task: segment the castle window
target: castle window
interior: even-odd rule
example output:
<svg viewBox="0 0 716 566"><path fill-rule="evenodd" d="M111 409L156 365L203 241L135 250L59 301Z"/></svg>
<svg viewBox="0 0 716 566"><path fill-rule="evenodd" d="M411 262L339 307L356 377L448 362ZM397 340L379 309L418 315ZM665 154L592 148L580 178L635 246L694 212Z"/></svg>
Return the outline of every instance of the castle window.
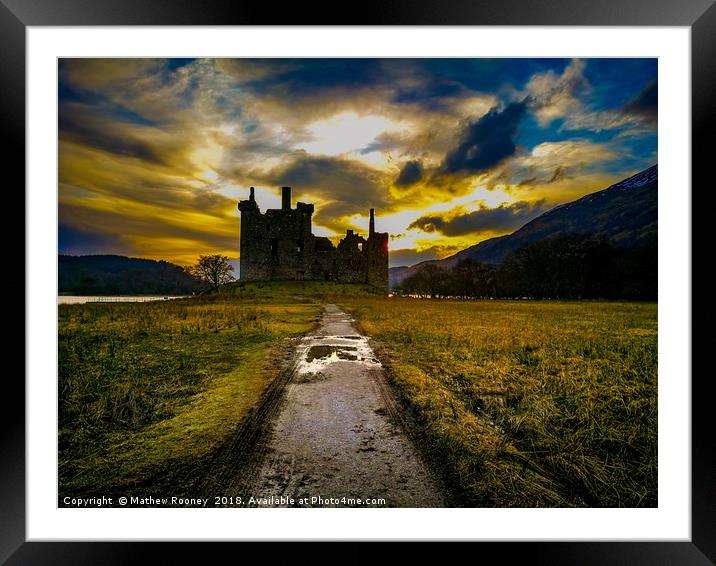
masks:
<svg viewBox="0 0 716 566"><path fill-rule="evenodd" d="M278 240L277 238L273 238L272 240L271 238L271 254L272 258L277 258L278 254Z"/></svg>
<svg viewBox="0 0 716 566"><path fill-rule="evenodd" d="M360 242L358 244L358 250L362 252L363 250L363 244L364 243Z"/></svg>
<svg viewBox="0 0 716 566"><path fill-rule="evenodd" d="M304 244L303 240L298 240L296 250L298 254L302 253L304 248Z"/></svg>

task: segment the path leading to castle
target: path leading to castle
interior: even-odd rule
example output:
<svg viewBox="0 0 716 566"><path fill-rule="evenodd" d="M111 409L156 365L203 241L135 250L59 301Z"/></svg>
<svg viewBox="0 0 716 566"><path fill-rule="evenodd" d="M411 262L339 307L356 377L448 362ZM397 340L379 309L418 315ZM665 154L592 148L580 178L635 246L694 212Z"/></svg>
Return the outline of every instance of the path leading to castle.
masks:
<svg viewBox="0 0 716 566"><path fill-rule="evenodd" d="M264 455L244 495L256 498L293 498L295 507L302 498L309 506L359 506L355 500L383 499L386 503L367 506L427 507L444 507L445 502L431 474L421 460L402 428L394 419L395 407L381 366L368 343L368 339L357 331L350 316L335 305L325 305L319 328L300 342L297 348L296 370L286 389L280 410L270 425L270 431L263 449ZM331 505L330 498L340 501ZM345 497L354 501L340 502Z"/></svg>

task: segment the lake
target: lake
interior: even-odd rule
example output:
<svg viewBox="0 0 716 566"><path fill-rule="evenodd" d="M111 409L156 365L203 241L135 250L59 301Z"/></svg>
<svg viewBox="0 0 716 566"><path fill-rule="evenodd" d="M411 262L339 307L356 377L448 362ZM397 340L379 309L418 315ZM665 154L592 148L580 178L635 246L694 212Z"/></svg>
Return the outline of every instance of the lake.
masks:
<svg viewBox="0 0 716 566"><path fill-rule="evenodd" d="M58 304L82 304L90 302L109 302L113 303L118 302L145 302L176 299L189 297L187 296L76 296L60 295L58 298Z"/></svg>

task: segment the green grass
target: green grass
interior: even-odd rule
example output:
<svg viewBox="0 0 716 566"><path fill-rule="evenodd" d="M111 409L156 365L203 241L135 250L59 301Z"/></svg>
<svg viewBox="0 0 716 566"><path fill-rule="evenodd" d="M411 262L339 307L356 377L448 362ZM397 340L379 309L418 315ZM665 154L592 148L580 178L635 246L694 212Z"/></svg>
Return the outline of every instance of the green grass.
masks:
<svg viewBox="0 0 716 566"><path fill-rule="evenodd" d="M288 301L304 303L310 303L332 301L343 298L366 297L384 295L383 291L366 284L345 284L326 281L268 281L266 282L235 282L223 286L215 293L216 297L230 297L242 300L261 302Z"/></svg>
<svg viewBox="0 0 716 566"><path fill-rule="evenodd" d="M577 302L493 301L438 301L389 298L346 299L338 303L357 316L363 329L379 343L378 353L420 431L419 438L426 455L460 495L462 505L513 507L556 506L657 506L657 304Z"/></svg>
<svg viewBox="0 0 716 566"><path fill-rule="evenodd" d="M209 455L238 425L279 370L274 356L283 339L308 332L320 311L318 304L306 302L299 304L274 299L270 304L217 295L169 302L59 305L59 495L129 493L133 486L161 485L162 480L179 492L171 472L197 463Z"/></svg>

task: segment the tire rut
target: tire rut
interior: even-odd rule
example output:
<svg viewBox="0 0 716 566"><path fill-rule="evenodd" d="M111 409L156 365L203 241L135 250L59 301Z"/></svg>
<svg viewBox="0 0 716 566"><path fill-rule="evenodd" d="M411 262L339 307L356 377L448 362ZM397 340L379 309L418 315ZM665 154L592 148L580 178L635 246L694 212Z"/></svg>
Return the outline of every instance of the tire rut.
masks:
<svg viewBox="0 0 716 566"><path fill-rule="evenodd" d="M299 342L293 364L246 426L235 446L247 451L242 460L233 460L242 467L238 476L232 479L230 466L222 468L217 485L230 486L250 506L364 506L367 499L369 506L420 507L442 507L446 501L442 487L413 446L406 432L400 408L386 381L383 369L368 343L368 338L357 331L350 316L333 305L326 305L319 328ZM295 500L293 504L272 501L282 497ZM312 501L298 505L296 501Z"/></svg>

